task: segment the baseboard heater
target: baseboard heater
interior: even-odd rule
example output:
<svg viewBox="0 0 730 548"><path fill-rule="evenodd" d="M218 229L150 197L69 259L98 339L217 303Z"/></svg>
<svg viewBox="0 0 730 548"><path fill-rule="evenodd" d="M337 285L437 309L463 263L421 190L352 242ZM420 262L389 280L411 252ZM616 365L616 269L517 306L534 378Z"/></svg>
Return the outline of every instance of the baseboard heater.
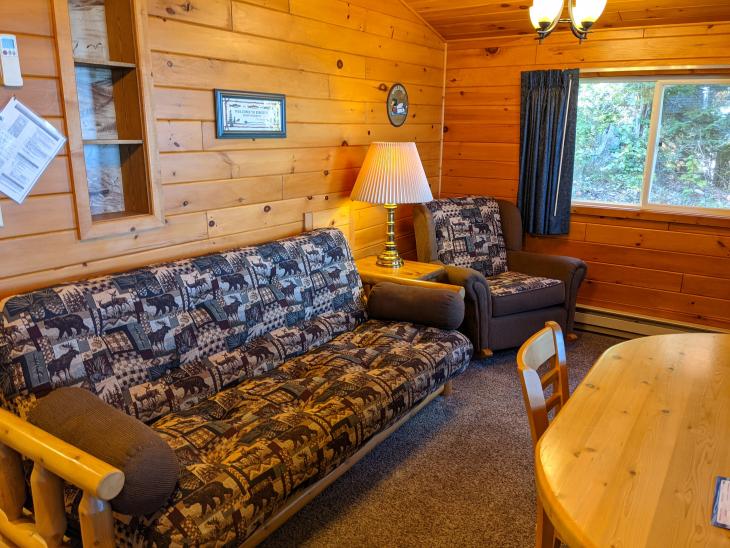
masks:
<svg viewBox="0 0 730 548"><path fill-rule="evenodd" d="M707 332L730 333L730 330L696 324L651 317L586 305L577 305L575 319L575 329L610 335L628 339L642 336L677 333Z"/></svg>

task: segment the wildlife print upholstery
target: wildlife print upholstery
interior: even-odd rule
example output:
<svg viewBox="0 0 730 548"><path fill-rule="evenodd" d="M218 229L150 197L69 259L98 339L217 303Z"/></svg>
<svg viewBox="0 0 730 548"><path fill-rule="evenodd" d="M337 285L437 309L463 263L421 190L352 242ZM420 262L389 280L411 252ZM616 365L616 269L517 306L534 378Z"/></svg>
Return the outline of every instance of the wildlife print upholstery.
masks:
<svg viewBox="0 0 730 548"><path fill-rule="evenodd" d="M35 398L59 386L85 387L110 404L146 422L175 410L183 410L233 383L276 367L288 358L325 343L364 320L361 282L344 236L338 229L322 229L279 241L143 268L138 270L45 289L10 297L0 307L0 404L24 417Z"/></svg>
<svg viewBox="0 0 730 548"><path fill-rule="evenodd" d="M425 204L432 216L436 238L437 258L444 264L475 269L487 277L497 275L507 271L507 253L502 231L499 205L495 199L487 197L461 197L435 200Z"/></svg>
<svg viewBox="0 0 730 548"><path fill-rule="evenodd" d="M335 229L323 229L275 242L155 266L11 297L0 305L0 403L23 416L36 398L59 386L80 386L148 424L173 448L182 467L178 485L165 508L142 518L114 514L118 546L237 546L287 502L293 494L328 474L377 434L390 426L469 363L473 348L462 333L411 324L366 320L361 282L343 234ZM71 533L76 526L81 492L68 485L65 493Z"/></svg>
<svg viewBox="0 0 730 548"><path fill-rule="evenodd" d="M530 275L512 271L508 271L495 276L488 278L489 291L492 296L501 297L510 295L521 294L525 292L540 290L559 285L564 285L562 281L555 279Z"/></svg>
<svg viewBox="0 0 730 548"><path fill-rule="evenodd" d="M412 325L371 320L304 354L288 360L277 368L222 391L184 411L172 412L151 425L176 452L182 469L179 486L166 508L143 519L117 515L118 546L238 545L287 502L292 494L326 475L354 453L375 434L387 428L469 363L473 346L462 333ZM66 500L71 508L77 507L81 493L70 490Z"/></svg>

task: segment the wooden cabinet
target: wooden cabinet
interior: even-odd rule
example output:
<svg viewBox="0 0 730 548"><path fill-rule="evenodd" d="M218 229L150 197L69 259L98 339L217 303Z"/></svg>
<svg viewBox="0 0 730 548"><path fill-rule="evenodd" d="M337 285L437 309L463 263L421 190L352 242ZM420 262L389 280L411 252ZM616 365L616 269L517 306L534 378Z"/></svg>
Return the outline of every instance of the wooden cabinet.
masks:
<svg viewBox="0 0 730 548"><path fill-rule="evenodd" d="M149 78L145 78L148 50L144 45L146 18L143 8L144 0L54 0L54 14L59 50L59 63L66 115L80 237L86 239L131 232L164 225L155 170L157 149L155 145L150 103Z"/></svg>

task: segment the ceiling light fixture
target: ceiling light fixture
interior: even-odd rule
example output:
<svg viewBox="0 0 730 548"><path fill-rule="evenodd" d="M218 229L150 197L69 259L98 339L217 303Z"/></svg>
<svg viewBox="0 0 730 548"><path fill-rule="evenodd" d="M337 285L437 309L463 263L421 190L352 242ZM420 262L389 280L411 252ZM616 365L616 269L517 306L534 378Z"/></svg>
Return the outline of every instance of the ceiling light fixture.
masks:
<svg viewBox="0 0 730 548"><path fill-rule="evenodd" d="M556 28L559 23L569 23L573 34L581 41L587 38L590 29L600 16L605 8L607 0L575 0L575 5L573 5L574 0L568 0L568 6L569 18L561 18L564 4L564 0L533 0L533 5L529 10L531 22L538 34L538 39L542 41Z"/></svg>

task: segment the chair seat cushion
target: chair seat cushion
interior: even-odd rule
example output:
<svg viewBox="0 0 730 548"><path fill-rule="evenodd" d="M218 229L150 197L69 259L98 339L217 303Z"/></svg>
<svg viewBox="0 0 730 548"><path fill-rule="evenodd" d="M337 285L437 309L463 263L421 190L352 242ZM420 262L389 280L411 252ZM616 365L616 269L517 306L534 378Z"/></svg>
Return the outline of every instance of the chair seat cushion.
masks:
<svg viewBox="0 0 730 548"><path fill-rule="evenodd" d="M409 324L371 320L317 348L283 363L276 369L215 394L186 410L176 411L158 420L152 427L174 450L182 467L178 487L166 508L142 519L116 515L119 545L238 545L286 502L293 492L320 479L358 450L369 438L393 424L438 387L468 364L472 354L472 345L462 333Z"/></svg>
<svg viewBox="0 0 730 548"><path fill-rule="evenodd" d="M508 271L496 276L489 277L488 281L492 304L492 315L496 317L545 308L551 306L563 304L565 300L565 287L562 281L554 279L529 275L512 271Z"/></svg>

